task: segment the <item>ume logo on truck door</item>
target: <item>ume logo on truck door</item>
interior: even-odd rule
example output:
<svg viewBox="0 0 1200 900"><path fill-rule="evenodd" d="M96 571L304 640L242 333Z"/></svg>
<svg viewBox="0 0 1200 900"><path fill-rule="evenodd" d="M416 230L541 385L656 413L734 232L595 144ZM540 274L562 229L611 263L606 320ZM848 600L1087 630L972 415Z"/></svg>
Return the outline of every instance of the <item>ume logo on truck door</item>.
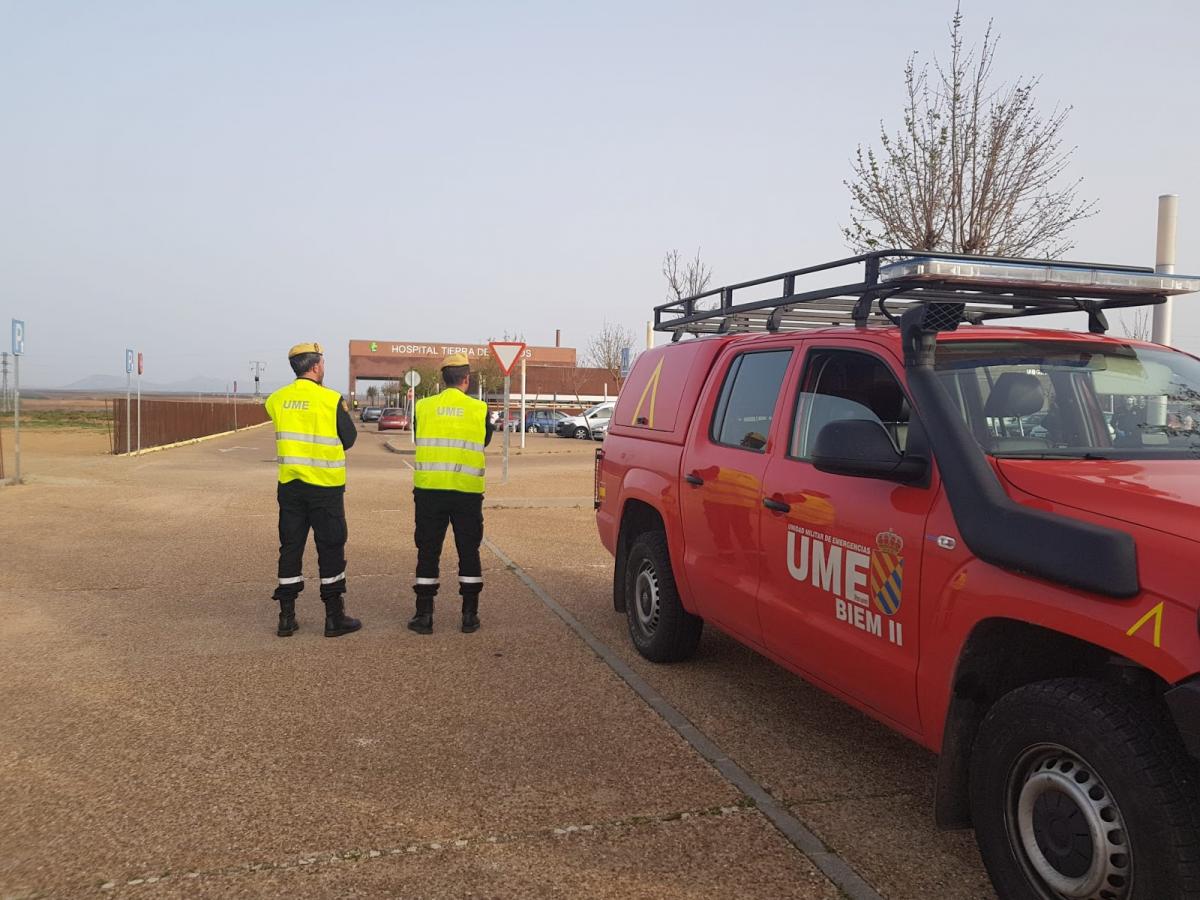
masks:
<svg viewBox="0 0 1200 900"><path fill-rule="evenodd" d="M833 596L835 618L875 637L903 647L903 625L892 617L900 610L903 572L903 539L891 530L877 534L875 549L790 523L787 536L787 567L792 578Z"/></svg>

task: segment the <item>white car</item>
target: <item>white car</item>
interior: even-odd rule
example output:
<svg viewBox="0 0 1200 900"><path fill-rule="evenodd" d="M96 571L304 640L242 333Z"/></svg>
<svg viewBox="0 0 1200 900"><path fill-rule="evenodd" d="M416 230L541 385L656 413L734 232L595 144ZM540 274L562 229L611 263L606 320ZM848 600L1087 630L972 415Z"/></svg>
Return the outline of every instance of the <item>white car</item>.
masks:
<svg viewBox="0 0 1200 900"><path fill-rule="evenodd" d="M581 415L568 417L559 422L555 432L562 437L572 437L582 439L592 438L594 432L601 424L606 429L615 407L615 400L603 402L584 411Z"/></svg>

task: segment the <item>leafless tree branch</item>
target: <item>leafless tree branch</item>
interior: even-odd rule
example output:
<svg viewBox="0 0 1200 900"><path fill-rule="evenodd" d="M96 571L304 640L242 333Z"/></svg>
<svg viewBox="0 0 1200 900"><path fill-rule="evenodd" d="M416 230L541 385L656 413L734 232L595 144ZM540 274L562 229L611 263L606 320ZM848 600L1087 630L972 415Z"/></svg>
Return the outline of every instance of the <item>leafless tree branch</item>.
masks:
<svg viewBox="0 0 1200 900"><path fill-rule="evenodd" d="M976 254L1056 257L1073 247L1068 235L1075 225L1096 213L1096 202L1078 198L1080 180L1061 181L1075 149L1065 146L1062 132L1071 108L1054 108L1048 116L1039 112L1034 99L1037 78L993 86L992 77L998 40L990 22L979 49L964 47L962 13L956 9L949 28L950 52L947 64L918 65L916 52L909 57L904 70L905 96L901 127L893 136L881 122L878 148L858 146L851 164L852 178L845 183L851 194L850 224L842 229L846 243L858 253L892 246Z"/></svg>
<svg viewBox="0 0 1200 900"><path fill-rule="evenodd" d="M627 349L632 355L634 343L634 335L629 329L621 325L605 321L599 333L590 340L584 352L583 359L586 366L605 369L610 373L617 384L621 385L622 351Z"/></svg>
<svg viewBox="0 0 1200 900"><path fill-rule="evenodd" d="M1150 341L1152 337L1152 309L1145 307L1131 309L1131 319L1127 320L1123 313L1119 318L1121 327L1127 337L1142 341Z"/></svg>
<svg viewBox="0 0 1200 900"><path fill-rule="evenodd" d="M662 272L668 283L667 296L669 300L680 300L704 292L711 279L713 270L702 262L699 247L691 260L682 260L677 248L667 252L663 261Z"/></svg>

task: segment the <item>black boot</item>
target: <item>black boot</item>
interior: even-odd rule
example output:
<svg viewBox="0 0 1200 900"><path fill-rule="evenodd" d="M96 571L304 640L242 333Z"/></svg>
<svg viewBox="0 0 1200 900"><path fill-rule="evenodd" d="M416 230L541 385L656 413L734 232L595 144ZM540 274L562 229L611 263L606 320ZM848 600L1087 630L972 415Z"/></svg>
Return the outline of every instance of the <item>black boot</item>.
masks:
<svg viewBox="0 0 1200 900"><path fill-rule="evenodd" d="M419 634L431 634L433 630L433 624L432 617L434 601L432 596L418 594L416 598L416 612L406 625L409 629Z"/></svg>
<svg viewBox="0 0 1200 900"><path fill-rule="evenodd" d="M281 637L288 637L298 630L298 625L295 618L295 599L289 600L280 600L280 609L277 635Z"/></svg>
<svg viewBox="0 0 1200 900"><path fill-rule="evenodd" d="M462 620L461 631L464 633L472 633L480 629L480 621L478 615L479 594L463 595L462 600Z"/></svg>
<svg viewBox="0 0 1200 900"><path fill-rule="evenodd" d="M338 637L358 630L362 627L360 620L345 615L344 608L344 597L340 596L323 599L326 607L326 615L324 636L329 637Z"/></svg>

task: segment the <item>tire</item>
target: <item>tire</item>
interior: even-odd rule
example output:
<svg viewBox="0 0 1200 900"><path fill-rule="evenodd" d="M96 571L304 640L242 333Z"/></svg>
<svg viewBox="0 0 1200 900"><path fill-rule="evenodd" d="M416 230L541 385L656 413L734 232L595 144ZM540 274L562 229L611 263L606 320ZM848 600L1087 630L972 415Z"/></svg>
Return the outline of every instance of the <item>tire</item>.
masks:
<svg viewBox="0 0 1200 900"><path fill-rule="evenodd" d="M694 653L702 633L703 620L687 611L681 603L670 562L666 537L661 531L650 531L637 536L627 556L624 578L627 624L632 643L643 657L654 662L669 663L685 660Z"/></svg>
<svg viewBox="0 0 1200 900"><path fill-rule="evenodd" d="M1060 900L1067 897L1093 900L1154 900L1200 898L1200 796L1197 792L1196 765L1187 755L1175 730L1152 700L1099 681L1079 678L1043 681L1019 688L1002 697L988 713L975 740L970 769L970 801L978 845L996 890L1004 900Z"/></svg>
<svg viewBox="0 0 1200 900"><path fill-rule="evenodd" d="M582 426L577 426L574 431L574 437L577 439L587 439L590 435L588 429Z"/></svg>

